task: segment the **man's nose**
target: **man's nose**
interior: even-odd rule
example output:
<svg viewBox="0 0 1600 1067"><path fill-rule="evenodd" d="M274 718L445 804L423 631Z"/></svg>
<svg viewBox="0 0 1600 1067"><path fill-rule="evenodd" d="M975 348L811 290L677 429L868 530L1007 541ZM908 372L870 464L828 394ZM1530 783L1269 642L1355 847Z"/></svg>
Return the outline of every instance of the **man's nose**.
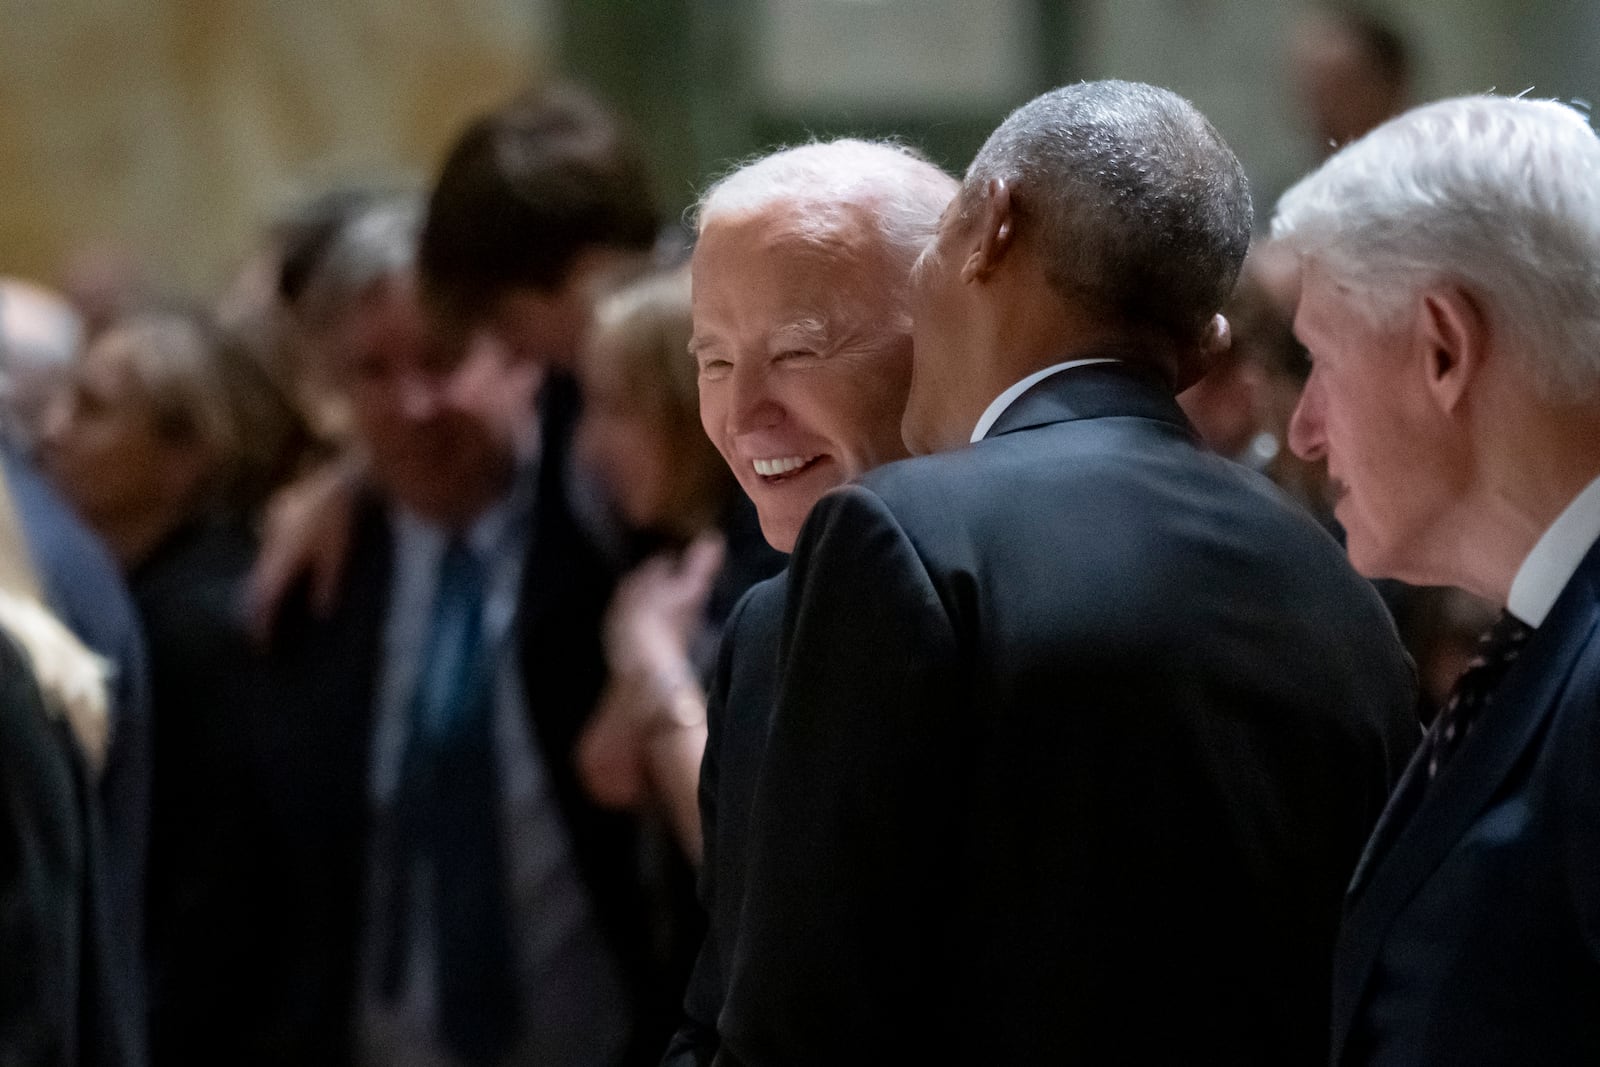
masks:
<svg viewBox="0 0 1600 1067"><path fill-rule="evenodd" d="M769 377L762 366L735 366L730 379L730 429L737 434L774 427L781 420L784 412L771 393Z"/></svg>
<svg viewBox="0 0 1600 1067"><path fill-rule="evenodd" d="M1293 452L1302 459L1308 461L1317 461L1326 458L1326 441L1324 425L1324 398L1314 372L1307 381L1288 425L1288 442Z"/></svg>

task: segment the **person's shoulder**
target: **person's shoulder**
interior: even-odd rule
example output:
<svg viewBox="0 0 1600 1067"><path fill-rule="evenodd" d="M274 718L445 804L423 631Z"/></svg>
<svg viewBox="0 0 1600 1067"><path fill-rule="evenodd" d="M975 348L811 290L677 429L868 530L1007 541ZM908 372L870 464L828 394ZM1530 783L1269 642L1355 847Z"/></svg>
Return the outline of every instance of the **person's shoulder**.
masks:
<svg viewBox="0 0 1600 1067"><path fill-rule="evenodd" d="M781 571L775 575L752 584L739 599L730 613L725 633L725 640L749 639L750 635L760 632L775 632L780 628L787 600L787 572Z"/></svg>

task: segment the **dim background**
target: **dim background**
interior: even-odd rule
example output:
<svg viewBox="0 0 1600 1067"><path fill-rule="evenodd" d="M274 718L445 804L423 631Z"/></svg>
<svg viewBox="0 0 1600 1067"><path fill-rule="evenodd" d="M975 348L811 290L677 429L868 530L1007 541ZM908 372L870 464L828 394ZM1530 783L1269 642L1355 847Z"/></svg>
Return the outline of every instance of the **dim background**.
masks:
<svg viewBox="0 0 1600 1067"><path fill-rule="evenodd" d="M1317 155L1299 121L1287 65L1287 37L1307 3L1290 0L0 0L0 272L56 281L72 255L112 248L136 260L142 273L181 293L211 293L246 254L265 220L337 184L422 185L464 120L526 83L559 75L587 83L627 115L653 154L665 206L681 210L708 178L755 150L815 134L897 132L958 172L1008 108L1064 80L1113 76L1163 83L1195 100L1236 148L1256 184L1259 214ZM1403 28L1419 56L1417 100L1487 89L1584 100L1600 98L1600 4L1493 0L1371 4Z"/></svg>

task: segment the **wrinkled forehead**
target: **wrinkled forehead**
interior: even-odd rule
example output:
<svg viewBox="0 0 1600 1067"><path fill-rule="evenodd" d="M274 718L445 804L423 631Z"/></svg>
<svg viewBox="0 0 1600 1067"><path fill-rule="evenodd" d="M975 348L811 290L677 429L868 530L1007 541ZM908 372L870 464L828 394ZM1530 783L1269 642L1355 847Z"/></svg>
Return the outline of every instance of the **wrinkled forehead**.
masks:
<svg viewBox="0 0 1600 1067"><path fill-rule="evenodd" d="M872 227L846 227L799 217L786 213L721 217L707 221L692 260L692 300L696 338L703 340L712 333L790 330L821 334L902 328L905 280L888 265L892 261L877 244Z"/></svg>

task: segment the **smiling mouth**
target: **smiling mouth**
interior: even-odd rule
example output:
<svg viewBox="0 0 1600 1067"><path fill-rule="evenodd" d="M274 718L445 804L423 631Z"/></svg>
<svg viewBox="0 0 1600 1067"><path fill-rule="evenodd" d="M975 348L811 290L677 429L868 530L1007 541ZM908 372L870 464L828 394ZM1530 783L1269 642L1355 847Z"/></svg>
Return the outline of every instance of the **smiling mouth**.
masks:
<svg viewBox="0 0 1600 1067"><path fill-rule="evenodd" d="M765 484L777 484L813 468L822 458L821 454L808 457L802 456L779 457L768 459L757 459L752 461L752 468Z"/></svg>

